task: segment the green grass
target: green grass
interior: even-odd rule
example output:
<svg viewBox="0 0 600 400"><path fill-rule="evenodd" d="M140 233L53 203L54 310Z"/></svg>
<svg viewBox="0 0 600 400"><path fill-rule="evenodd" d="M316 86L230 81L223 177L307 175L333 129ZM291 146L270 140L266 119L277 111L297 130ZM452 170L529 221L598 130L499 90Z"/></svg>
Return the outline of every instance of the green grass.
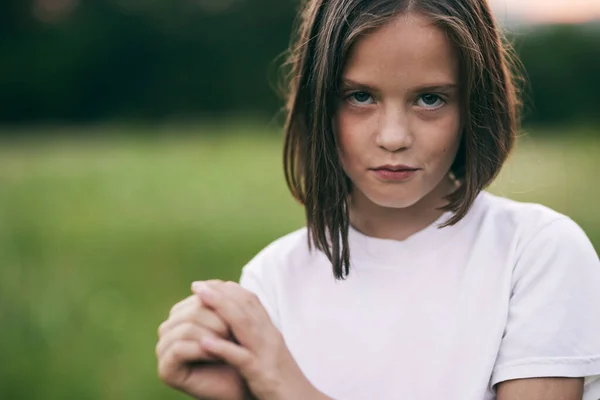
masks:
<svg viewBox="0 0 600 400"><path fill-rule="evenodd" d="M0 142L0 355L0 399L176 399L184 397L164 387L157 379L154 352L157 326L166 316L171 305L188 294L190 281L216 277L236 280L243 265L268 242L302 225L303 211L289 196L281 173L280 136L275 133L257 134L261 127L184 128L186 132L201 130L201 138L189 135L166 135L157 129L150 137L129 137L118 132L102 139L85 140L86 130L54 140L21 140ZM576 139L564 136L562 140L555 135L552 139L525 138L492 190L520 200L540 202L572 216L588 233L598 250L600 246L600 211L596 208L600 194L597 161L600 155L600 139Z"/></svg>

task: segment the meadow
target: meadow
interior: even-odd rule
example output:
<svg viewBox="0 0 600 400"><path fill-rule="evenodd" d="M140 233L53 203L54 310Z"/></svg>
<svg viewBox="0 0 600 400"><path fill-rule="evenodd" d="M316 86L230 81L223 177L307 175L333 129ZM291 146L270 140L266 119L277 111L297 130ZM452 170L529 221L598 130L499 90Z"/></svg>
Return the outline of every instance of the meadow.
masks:
<svg viewBox="0 0 600 400"><path fill-rule="evenodd" d="M185 397L165 387L157 378L154 352L156 329L174 303L188 295L191 281L212 278L237 280L242 266L268 242L303 225L303 210L287 192L281 168L281 134L276 128L241 124L154 128L150 135L131 134L124 127L64 128L50 138L17 137L0 143L0 399L112 399L181 399ZM600 166L600 136L566 131L547 135L524 135L511 159L490 191L518 200L539 202L570 216L585 229L598 251L600 247Z"/></svg>

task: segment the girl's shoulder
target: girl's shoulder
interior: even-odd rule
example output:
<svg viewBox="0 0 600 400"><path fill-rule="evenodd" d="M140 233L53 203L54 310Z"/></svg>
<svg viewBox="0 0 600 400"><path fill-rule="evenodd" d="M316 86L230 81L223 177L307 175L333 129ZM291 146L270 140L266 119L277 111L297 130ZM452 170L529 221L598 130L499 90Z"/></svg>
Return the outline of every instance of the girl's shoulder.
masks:
<svg viewBox="0 0 600 400"><path fill-rule="evenodd" d="M598 256L590 239L578 223L570 217L547 206L537 203L516 201L483 191L478 199L480 203L478 217L471 220L477 220L478 230L483 236L488 235L495 243L506 248L512 248L515 252L517 259L538 258L543 254L553 254L553 258L565 257L575 259L579 257L586 260L586 264L596 266L598 262Z"/></svg>
<svg viewBox="0 0 600 400"><path fill-rule="evenodd" d="M271 258L282 259L288 258L294 256L298 256L308 251L308 231L307 227L303 227L288 233L276 239L269 243L258 253L256 257L263 256Z"/></svg>
<svg viewBox="0 0 600 400"><path fill-rule="evenodd" d="M310 264L310 259L318 256L319 252L314 249L310 249L308 243L308 230L305 226L278 238L269 243L252 258L244 267L244 273L251 273L272 275L277 274L282 270L297 264L302 265Z"/></svg>
<svg viewBox="0 0 600 400"><path fill-rule="evenodd" d="M491 193L487 191L482 191L477 201L483 203L483 209L492 216L499 218L508 218L510 222L521 223L527 222L529 223L536 222L543 223L557 219L569 217L543 204L539 203L524 201L519 201Z"/></svg>
<svg viewBox="0 0 600 400"><path fill-rule="evenodd" d="M570 217L545 205L538 203L514 200L484 191L479 196L473 208L474 216L471 221L481 225L491 227L494 231L507 234L512 236L517 235L523 237L531 237L543 231L548 230L554 231L566 229L569 230L575 229L580 230L579 225Z"/></svg>

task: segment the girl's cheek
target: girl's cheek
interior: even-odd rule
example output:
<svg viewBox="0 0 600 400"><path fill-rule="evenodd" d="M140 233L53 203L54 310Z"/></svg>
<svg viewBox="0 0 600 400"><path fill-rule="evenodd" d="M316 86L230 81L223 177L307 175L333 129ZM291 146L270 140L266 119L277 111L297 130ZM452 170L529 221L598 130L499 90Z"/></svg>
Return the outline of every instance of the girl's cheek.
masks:
<svg viewBox="0 0 600 400"><path fill-rule="evenodd" d="M354 118L349 113L340 112L336 120L336 133L339 144L343 153L350 151L353 143L359 136L358 134L361 130L361 125L359 121Z"/></svg>

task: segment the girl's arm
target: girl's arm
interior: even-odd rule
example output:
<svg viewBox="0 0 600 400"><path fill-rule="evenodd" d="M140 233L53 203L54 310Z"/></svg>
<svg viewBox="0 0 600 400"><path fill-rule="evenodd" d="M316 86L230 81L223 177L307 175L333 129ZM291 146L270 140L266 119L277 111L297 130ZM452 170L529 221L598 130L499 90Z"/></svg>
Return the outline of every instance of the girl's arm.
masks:
<svg viewBox="0 0 600 400"><path fill-rule="evenodd" d="M583 378L532 378L530 379L519 379L501 382L498 386L497 393L497 400L515 400L519 399L538 400L581 400L583 396Z"/></svg>

